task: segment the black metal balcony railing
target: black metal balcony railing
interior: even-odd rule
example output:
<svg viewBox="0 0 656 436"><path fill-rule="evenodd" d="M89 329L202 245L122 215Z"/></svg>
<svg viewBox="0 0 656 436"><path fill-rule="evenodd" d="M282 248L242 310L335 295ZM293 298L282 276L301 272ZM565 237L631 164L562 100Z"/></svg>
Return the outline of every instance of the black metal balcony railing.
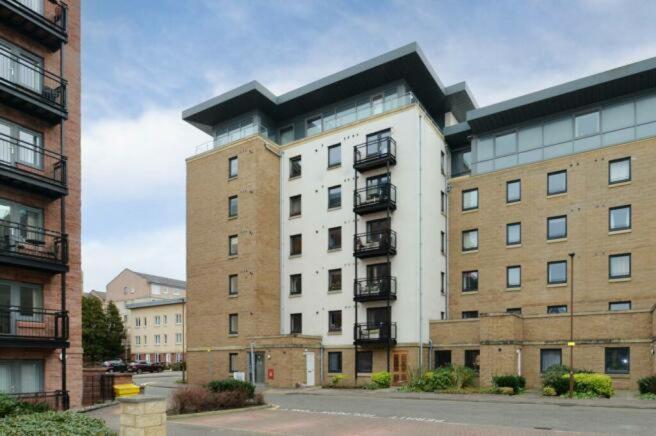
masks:
<svg viewBox="0 0 656 436"><path fill-rule="evenodd" d="M396 210L396 186L392 184L389 183L357 189L354 193L354 212L360 214L371 213L388 209L392 210Z"/></svg>
<svg viewBox="0 0 656 436"><path fill-rule="evenodd" d="M50 268L46 264L64 265L68 263L68 252L67 235L54 231L4 220L0 220L0 263L5 263L38 268L56 271L61 271L62 267Z"/></svg>
<svg viewBox="0 0 656 436"><path fill-rule="evenodd" d="M61 77L26 59L19 56L0 46L0 92L3 102L49 120L56 120L66 116L66 88L67 82Z"/></svg>
<svg viewBox="0 0 656 436"><path fill-rule="evenodd" d="M28 344L32 341L37 341L44 345L51 341L54 347L68 339L68 313L65 311L61 311L39 308L15 306L0 306L0 344L8 342L13 343L20 342L24 344Z"/></svg>
<svg viewBox="0 0 656 436"><path fill-rule="evenodd" d="M0 0L0 19L10 26L22 32L37 41L42 43L51 50L57 50L61 44L67 42L67 28L68 8L66 4L59 0L36 1L30 0Z"/></svg>
<svg viewBox="0 0 656 436"><path fill-rule="evenodd" d="M354 146L354 162L353 167L358 171L363 171L396 164L396 143L394 139L390 137L386 137L373 140L368 140L366 143Z"/></svg>
<svg viewBox="0 0 656 436"><path fill-rule="evenodd" d="M57 390L57 391L26 393L8 393L8 395L18 401L31 403L34 404L46 404L51 409L60 411L65 410L68 403L68 391Z"/></svg>
<svg viewBox="0 0 656 436"><path fill-rule="evenodd" d="M59 154L41 147L0 133L0 178L21 185L28 185L40 191L57 196L66 194L67 188L66 158Z"/></svg>
<svg viewBox="0 0 656 436"><path fill-rule="evenodd" d="M360 258L389 255L396 255L396 232L388 229L380 231L362 233L354 235L354 256Z"/></svg>
<svg viewBox="0 0 656 436"><path fill-rule="evenodd" d="M396 277L388 276L389 277L356 279L354 282L354 301L368 301L387 300L388 298L391 300L396 300L396 294L397 286Z"/></svg>
<svg viewBox="0 0 656 436"><path fill-rule="evenodd" d="M360 323L354 325L354 342L357 344L396 344L396 323L390 322L380 322L378 323Z"/></svg>

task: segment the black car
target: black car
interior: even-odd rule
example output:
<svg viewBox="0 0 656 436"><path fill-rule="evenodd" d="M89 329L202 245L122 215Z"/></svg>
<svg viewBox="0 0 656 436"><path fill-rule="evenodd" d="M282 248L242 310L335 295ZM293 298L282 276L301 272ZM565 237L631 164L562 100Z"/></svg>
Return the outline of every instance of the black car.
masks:
<svg viewBox="0 0 656 436"><path fill-rule="evenodd" d="M162 372L164 369L164 365L160 363L153 362L149 362L144 360L140 360L132 362L128 365L128 371L133 373L137 373L139 374L145 372Z"/></svg>
<svg viewBox="0 0 656 436"><path fill-rule="evenodd" d="M117 360L111 360L103 362L102 366L106 368L106 371L111 373L116 372L127 372L128 368L127 364L120 359L115 359Z"/></svg>

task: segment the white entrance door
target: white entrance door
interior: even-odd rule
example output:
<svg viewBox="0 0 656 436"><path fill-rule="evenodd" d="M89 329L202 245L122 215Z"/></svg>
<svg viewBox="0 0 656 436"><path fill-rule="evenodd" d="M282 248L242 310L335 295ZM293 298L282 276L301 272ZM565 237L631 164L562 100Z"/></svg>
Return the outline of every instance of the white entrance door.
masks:
<svg viewBox="0 0 656 436"><path fill-rule="evenodd" d="M306 386L314 386L315 382L314 367L315 367L314 352L306 352L306 371L307 375Z"/></svg>

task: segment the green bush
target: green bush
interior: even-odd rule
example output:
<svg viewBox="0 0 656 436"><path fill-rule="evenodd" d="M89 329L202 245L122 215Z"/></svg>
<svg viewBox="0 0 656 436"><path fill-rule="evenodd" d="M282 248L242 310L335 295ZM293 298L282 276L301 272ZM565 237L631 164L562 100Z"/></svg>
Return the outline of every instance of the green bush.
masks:
<svg viewBox="0 0 656 436"><path fill-rule="evenodd" d="M468 367L462 366L453 366L454 376L454 387L458 389L462 389L468 387L474 386L476 379L478 376L477 372L473 369Z"/></svg>
<svg viewBox="0 0 656 436"><path fill-rule="evenodd" d="M494 386L498 388L508 387L513 389L513 393L517 394L525 388L526 382L525 378L523 376L515 375L502 375L498 376L494 376L492 380Z"/></svg>
<svg viewBox="0 0 656 436"><path fill-rule="evenodd" d="M543 396L556 396L557 394L556 390L552 387L551 386L547 386L543 388Z"/></svg>
<svg viewBox="0 0 656 436"><path fill-rule="evenodd" d="M337 387L341 381L347 378L347 376L342 374L337 374L333 376L332 375L330 382L330 386L333 387Z"/></svg>
<svg viewBox="0 0 656 436"><path fill-rule="evenodd" d="M383 371L381 372L373 373L371 377L371 382L378 388L389 388L391 381L391 376L389 372Z"/></svg>
<svg viewBox="0 0 656 436"><path fill-rule="evenodd" d="M50 411L48 412L27 414L7 417L0 419L0 434L7 436L21 436L25 435L42 436L49 436L53 435L64 436L104 436L115 435L115 433L105 426L104 422L100 419L92 418L82 413L70 412L58 412Z"/></svg>
<svg viewBox="0 0 656 436"><path fill-rule="evenodd" d="M49 411L50 407L45 403L33 403L22 401L18 401L12 397L4 394L0 394L0 418L3 418L7 416L12 416L35 413L39 413Z"/></svg>
<svg viewBox="0 0 656 436"><path fill-rule="evenodd" d="M460 390L464 388L473 386L477 376L476 372L473 369L461 366L444 366L437 369L420 374L413 375L405 390L414 391L419 391L430 392L451 389Z"/></svg>
<svg viewBox="0 0 656 436"><path fill-rule="evenodd" d="M644 377L638 380L639 390L641 394L646 394L650 393L652 394L656 394L656 375L652 376Z"/></svg>
<svg viewBox="0 0 656 436"><path fill-rule="evenodd" d="M172 371L181 371L186 370L186 362L182 361L183 362L175 362L170 364L170 366L169 366Z"/></svg>
<svg viewBox="0 0 656 436"><path fill-rule="evenodd" d="M254 395L255 391L255 386L248 382L232 379L226 379L224 380L216 380L212 381L207 384L207 388L216 393L218 392L233 391L241 391L245 392L248 398L252 399Z"/></svg>
<svg viewBox="0 0 656 436"><path fill-rule="evenodd" d="M592 394L608 398L614 395L614 391L610 376L604 374L586 373L578 373L574 375L574 388L575 392L579 393ZM565 375L564 377L569 383L569 375Z"/></svg>

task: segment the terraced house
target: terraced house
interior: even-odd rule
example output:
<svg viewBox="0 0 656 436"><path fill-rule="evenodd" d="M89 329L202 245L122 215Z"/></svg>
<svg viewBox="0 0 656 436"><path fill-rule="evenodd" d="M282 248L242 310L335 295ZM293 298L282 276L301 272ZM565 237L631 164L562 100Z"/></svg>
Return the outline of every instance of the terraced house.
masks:
<svg viewBox="0 0 656 436"><path fill-rule="evenodd" d="M40 398L58 409L81 404L81 376L82 362L80 300L81 290L80 251L80 6L78 0L71 0L65 3L58 0L1 0L0 8L0 391L27 398Z"/></svg>
<svg viewBox="0 0 656 436"><path fill-rule="evenodd" d="M646 170L651 159L650 136L656 136L656 58L480 109L465 82L444 87L417 44L410 44L277 97L255 81L183 111L183 119L214 137L187 160L188 369L190 382L203 382L241 372L255 382L278 386L326 384L332 375L345 374L349 383L367 383L373 371L390 370L394 383L404 383L410 371L454 362L478 368L482 385L489 384L493 374L522 373L533 386L546 366L568 360L568 342L574 342L574 365L612 374L618 387L629 386L638 377L654 371L654 290L649 288L653 223L648 197L656 191L656 182Z"/></svg>

